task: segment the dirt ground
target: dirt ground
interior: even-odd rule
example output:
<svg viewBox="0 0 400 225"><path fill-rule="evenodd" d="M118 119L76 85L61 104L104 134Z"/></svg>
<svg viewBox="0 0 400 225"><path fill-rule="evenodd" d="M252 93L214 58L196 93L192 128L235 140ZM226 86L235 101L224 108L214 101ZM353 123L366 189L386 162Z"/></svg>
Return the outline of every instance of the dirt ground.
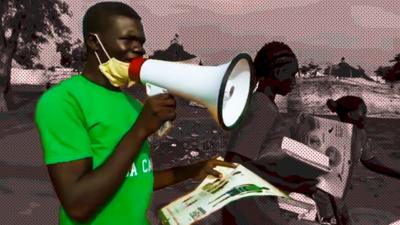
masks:
<svg viewBox="0 0 400 225"><path fill-rule="evenodd" d="M59 203L55 195L49 180L46 169L43 165L41 148L38 134L33 123L33 111L37 95L27 94L18 96L20 102L26 100L18 109L9 113L0 113L0 144L1 148L0 161L0 223L22 225L57 224ZM178 114L177 119L174 123L175 127L165 139L152 141L152 156L155 169L159 169L188 164L195 161L211 157L216 154L222 154L226 145L228 133L220 129L210 117L207 110L195 107L187 106L187 102L181 101L178 107ZM371 172L359 165L356 169L352 181L352 187L346 200L348 207L354 212L355 224L388 224L395 219L400 219L400 181ZM392 119L370 118L367 127L368 136L372 139L374 146L382 152L400 160L400 119ZM148 214L152 224L158 225L159 221L157 217L158 210L176 198L190 191L197 185L193 181L189 181L164 189L154 193L152 204ZM220 224L221 212L216 212L199 224ZM298 224L292 215L285 214L290 224ZM367 223L363 218L369 218Z"/></svg>

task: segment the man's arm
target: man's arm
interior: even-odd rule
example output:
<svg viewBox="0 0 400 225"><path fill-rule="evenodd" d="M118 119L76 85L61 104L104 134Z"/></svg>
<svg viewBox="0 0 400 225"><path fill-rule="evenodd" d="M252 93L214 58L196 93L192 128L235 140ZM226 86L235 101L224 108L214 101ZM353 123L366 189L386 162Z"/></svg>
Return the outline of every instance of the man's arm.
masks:
<svg viewBox="0 0 400 225"><path fill-rule="evenodd" d="M400 160L391 159L389 156L382 154L378 157L374 155L368 158L364 157L361 158L361 161L364 166L372 171L389 176L395 178L400 179L400 163L399 165Z"/></svg>
<svg viewBox="0 0 400 225"><path fill-rule="evenodd" d="M400 163L399 165L400 160L392 158L388 155L383 153L378 154L375 147L371 146L371 142L367 141L367 139L365 135L362 143L363 145L363 149L360 160L363 165L370 170L375 172L378 173L382 174L395 178L400 179Z"/></svg>
<svg viewBox="0 0 400 225"><path fill-rule="evenodd" d="M94 214L118 189L124 180L127 172L132 165L133 162L140 150L142 144L145 139L141 131L133 127L124 137L118 145L115 150L103 165L92 171L92 159L90 158L64 163L53 164L48 166L49 174L60 201L71 218L78 221L86 221L91 218Z"/></svg>
<svg viewBox="0 0 400 225"><path fill-rule="evenodd" d="M148 136L159 128L164 122L175 118L175 101L172 96L165 94L148 98L144 105L143 109L135 123L127 133L123 137L107 160L99 167L94 170L92 168L92 160L89 158L63 163L59 163L48 166L49 173L56 192L63 206L71 218L78 221L87 221L111 198L119 188L125 178L125 176L139 152L143 143Z"/></svg>

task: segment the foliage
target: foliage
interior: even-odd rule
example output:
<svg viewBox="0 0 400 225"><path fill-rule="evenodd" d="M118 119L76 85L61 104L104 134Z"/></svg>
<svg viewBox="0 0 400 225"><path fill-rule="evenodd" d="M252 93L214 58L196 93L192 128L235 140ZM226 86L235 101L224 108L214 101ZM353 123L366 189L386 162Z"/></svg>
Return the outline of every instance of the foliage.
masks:
<svg viewBox="0 0 400 225"><path fill-rule="evenodd" d="M391 66L381 66L375 71L374 71L376 75L381 77L387 82L391 82L400 81L400 54L398 54L391 60L388 61L390 62L394 62L395 64Z"/></svg>
<svg viewBox="0 0 400 225"><path fill-rule="evenodd" d="M60 63L63 67L70 68L72 68L77 71L81 71L83 64L85 60L85 53L83 43L80 39L77 39L76 41L71 44L69 41L65 40L62 42L56 43L56 52L59 52L61 56Z"/></svg>
<svg viewBox="0 0 400 225"><path fill-rule="evenodd" d="M38 57L41 50L41 44L47 43L51 39L59 39L68 40L71 33L70 28L65 25L62 19L63 16L73 16L67 3L61 0L43 0L39 1L27 0L10 1L0 0L0 13L1 17L0 26L0 49L4 52L9 52L13 59L24 68L32 68L40 58Z"/></svg>

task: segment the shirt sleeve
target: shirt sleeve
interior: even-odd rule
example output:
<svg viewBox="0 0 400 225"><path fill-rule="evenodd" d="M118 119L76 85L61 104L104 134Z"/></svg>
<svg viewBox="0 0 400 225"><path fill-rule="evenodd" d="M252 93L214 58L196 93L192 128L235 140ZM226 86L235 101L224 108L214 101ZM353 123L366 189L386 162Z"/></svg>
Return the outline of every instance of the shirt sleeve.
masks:
<svg viewBox="0 0 400 225"><path fill-rule="evenodd" d="M268 105L268 102L262 101L258 101L261 99L256 99L257 96L254 96L249 110L246 114L244 119L237 129L233 130L229 139L227 147L227 152L233 152L241 155L253 160L257 158L262 148L265 139L270 133L276 118L278 115L276 110L274 110L272 105Z"/></svg>
<svg viewBox="0 0 400 225"><path fill-rule="evenodd" d="M83 114L77 101L70 95L60 95L53 92L51 93L45 93L39 100L35 112L35 122L38 129L44 155L45 164L50 164L66 162L90 157L92 156L89 136L86 128L85 127Z"/></svg>

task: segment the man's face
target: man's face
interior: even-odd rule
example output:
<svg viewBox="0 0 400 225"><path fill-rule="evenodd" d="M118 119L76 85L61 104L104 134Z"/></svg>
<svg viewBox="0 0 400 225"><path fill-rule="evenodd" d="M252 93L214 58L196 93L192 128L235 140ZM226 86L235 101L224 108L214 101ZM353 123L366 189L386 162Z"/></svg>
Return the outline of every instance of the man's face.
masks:
<svg viewBox="0 0 400 225"><path fill-rule="evenodd" d="M283 57L285 58L278 59L275 63L274 75L275 77L279 82L277 86L276 87L276 93L285 96L289 93L290 93L296 83L295 78L295 76L298 71L298 64L296 59L291 57Z"/></svg>
<svg viewBox="0 0 400 225"><path fill-rule="evenodd" d="M99 34L100 39L102 42L106 50L111 58L114 57L119 60L126 62L130 62L135 57L143 56L145 53L143 46L146 40L142 24L139 20L124 16L114 16L109 19L109 28L106 32Z"/></svg>

